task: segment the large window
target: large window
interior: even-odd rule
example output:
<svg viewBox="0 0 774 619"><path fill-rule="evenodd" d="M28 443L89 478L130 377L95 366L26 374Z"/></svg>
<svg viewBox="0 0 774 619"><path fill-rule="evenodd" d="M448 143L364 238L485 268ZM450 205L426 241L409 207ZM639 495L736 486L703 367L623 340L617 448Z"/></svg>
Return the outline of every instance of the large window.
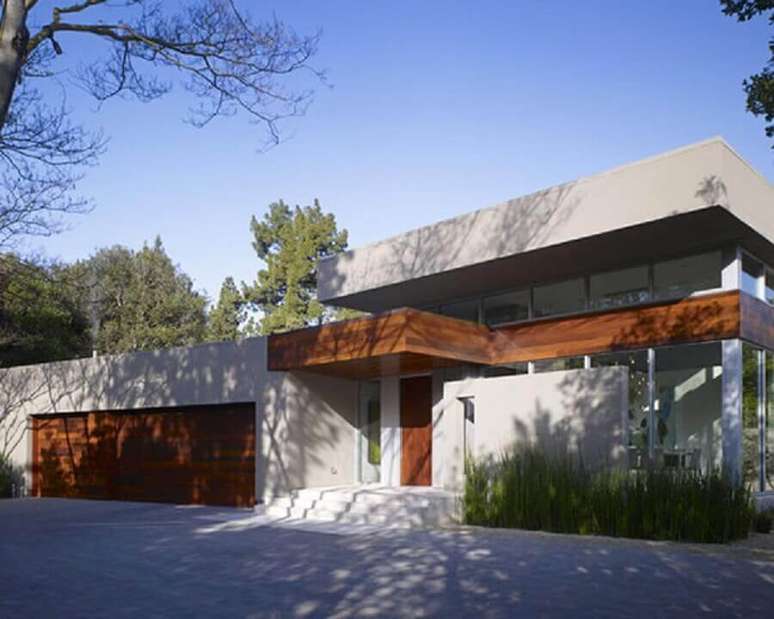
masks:
<svg viewBox="0 0 774 619"><path fill-rule="evenodd" d="M722 454L721 431L721 417L722 401L721 388L722 366L720 342L657 349L655 370L654 453L657 463L667 467L707 470L720 467Z"/></svg>
<svg viewBox="0 0 774 619"><path fill-rule="evenodd" d="M609 367L614 366L627 368L629 377L628 384L628 432L629 466L639 468L645 465L648 459L648 433L649 391L648 354L646 350L630 352L593 355L591 359L591 367Z"/></svg>
<svg viewBox="0 0 774 619"><path fill-rule="evenodd" d="M654 298L662 299L687 296L694 292L712 290L721 288L722 257L721 251L708 253L654 264Z"/></svg>
<svg viewBox="0 0 774 619"><path fill-rule="evenodd" d="M511 292L486 298L484 300L484 322L491 326L525 320L529 318L529 300L530 292L528 288L525 290Z"/></svg>
<svg viewBox="0 0 774 619"><path fill-rule="evenodd" d="M760 443L760 417L763 395L760 390L760 372L761 350L745 343L743 347L742 409L742 432L743 480L754 491L760 491L761 460Z"/></svg>
<svg viewBox="0 0 774 619"><path fill-rule="evenodd" d="M758 261L749 256L744 254L742 260L742 266L741 289L748 294L760 298L761 296L761 286L764 273L763 265Z"/></svg>
<svg viewBox="0 0 774 619"><path fill-rule="evenodd" d="M485 367L483 370L483 377L493 377L513 375L522 375L528 373L528 362L517 362L502 365Z"/></svg>
<svg viewBox="0 0 774 619"><path fill-rule="evenodd" d="M603 309L625 305L631 305L646 302L649 298L649 275L647 266L641 266L590 276L590 309Z"/></svg>
<svg viewBox="0 0 774 619"><path fill-rule="evenodd" d="M584 359L583 355L578 357L571 357L555 359L541 360L534 362L534 369L535 373L570 370L575 369L584 369Z"/></svg>
<svg viewBox="0 0 774 619"><path fill-rule="evenodd" d="M441 314L446 316L474 322L479 322L479 302L477 298L472 300L469 300L441 306L440 311Z"/></svg>
<svg viewBox="0 0 774 619"><path fill-rule="evenodd" d="M534 314L535 318L583 311L586 307L585 283L583 278L570 280L553 284L535 287L533 292Z"/></svg>
<svg viewBox="0 0 774 619"><path fill-rule="evenodd" d="M765 298L768 303L774 305L774 270L768 270L766 274L765 285Z"/></svg>
<svg viewBox="0 0 774 619"><path fill-rule="evenodd" d="M774 490L774 352L767 351L765 357L766 364L765 375L766 411L766 424L765 447L766 451L765 464L765 483L764 490L769 491Z"/></svg>

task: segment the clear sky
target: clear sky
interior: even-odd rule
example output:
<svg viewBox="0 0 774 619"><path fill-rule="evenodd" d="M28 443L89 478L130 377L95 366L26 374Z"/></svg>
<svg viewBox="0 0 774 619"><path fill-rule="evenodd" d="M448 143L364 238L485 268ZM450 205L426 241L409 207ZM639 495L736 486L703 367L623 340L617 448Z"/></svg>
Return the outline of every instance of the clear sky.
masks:
<svg viewBox="0 0 774 619"><path fill-rule="evenodd" d="M281 198L292 204L310 204L315 197L350 231L350 246L358 246L410 229L719 134L771 181L774 177L774 153L763 133L764 122L745 112L741 80L765 65L770 30L764 18L745 25L723 15L715 0L656 0L649 2L587 1L435 2L289 1L275 4L242 0L257 16L275 14L301 32L324 31L315 65L327 70L332 88L320 87L307 116L284 125L286 142L263 153L257 152L262 136L242 118L226 119L199 130L181 122L190 101L181 87L162 100L149 104L115 100L98 109L73 88L67 98L77 118L92 127L103 127L111 141L97 168L89 169L80 189L94 199L95 211L70 220L70 230L57 237L33 241L30 246L67 261L85 257L99 247L118 243L136 247L160 234L171 257L194 278L196 287L215 297L224 276L251 281L259 265L250 244L250 215L262 215L269 203ZM91 50L76 40L61 38L67 56Z"/></svg>

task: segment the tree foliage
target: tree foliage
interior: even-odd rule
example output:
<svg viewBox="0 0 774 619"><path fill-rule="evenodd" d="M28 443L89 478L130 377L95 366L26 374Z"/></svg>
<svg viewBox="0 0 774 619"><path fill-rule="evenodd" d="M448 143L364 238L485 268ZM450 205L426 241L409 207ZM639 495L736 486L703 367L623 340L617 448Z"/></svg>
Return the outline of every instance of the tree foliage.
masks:
<svg viewBox="0 0 774 619"><path fill-rule="evenodd" d="M766 65L759 73L755 74L744 80L743 87L747 97L747 110L757 116L762 116L768 124L765 129L767 137L774 138L774 36L769 41L769 59ZM734 16L741 22L749 21L755 17L768 14L770 24L774 27L774 0L720 0L725 15Z"/></svg>
<svg viewBox="0 0 774 619"><path fill-rule="evenodd" d="M207 320L207 338L211 341L225 341L238 339L240 335L240 327L245 318L244 305L244 300L232 277L227 277L222 284L217 304L210 311Z"/></svg>
<svg viewBox="0 0 774 619"><path fill-rule="evenodd" d="M74 86L91 94L99 104L117 95L147 102L169 93L177 76L193 102L186 119L199 128L218 117L240 114L261 128L268 144L279 142L279 120L304 113L313 93L295 75L307 73L318 79L324 76L309 64L317 49L319 35L300 36L277 18L257 22L236 7L235 0L186 0L182 4L155 0L72 0L44 3L37 0L3 0L0 21L0 248L9 247L19 235L52 234L60 229L63 215L88 209L89 203L74 191L86 167L95 163L106 145L103 136L71 122L65 100L67 89ZM91 58L72 53L74 38L95 40L100 51ZM56 89L39 89L40 82L55 79L62 87L62 98L55 98Z"/></svg>
<svg viewBox="0 0 774 619"><path fill-rule="evenodd" d="M86 356L91 353L89 323L76 302L75 288L60 265L39 265L24 261L12 254L2 254L0 258L0 366L4 367L37 363Z"/></svg>
<svg viewBox="0 0 774 619"><path fill-rule="evenodd" d="M164 249L158 236L152 246L145 245L139 252L118 246L100 250L89 259L77 263L70 268L70 274L80 285L83 312L90 318L95 349L100 353L118 353L198 343L204 339L206 330L205 297L193 289L192 280L174 264Z"/></svg>
<svg viewBox="0 0 774 619"><path fill-rule="evenodd" d="M251 230L254 238L253 246L259 259L265 263L265 268L259 270L254 284L242 286L245 299L262 314L259 331L262 335L295 329L314 324L320 324L331 317L331 311L321 304L316 297L318 263L322 259L345 250L347 246L347 231L337 229L334 215L324 213L316 199L312 206L291 208L281 200L270 205L268 211L260 222L254 216L251 221Z"/></svg>

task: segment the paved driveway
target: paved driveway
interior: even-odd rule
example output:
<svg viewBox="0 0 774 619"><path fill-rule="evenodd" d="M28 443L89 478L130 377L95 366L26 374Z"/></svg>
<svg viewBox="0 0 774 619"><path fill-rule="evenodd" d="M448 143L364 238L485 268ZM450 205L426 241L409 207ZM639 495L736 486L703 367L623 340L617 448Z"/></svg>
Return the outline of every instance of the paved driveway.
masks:
<svg viewBox="0 0 774 619"><path fill-rule="evenodd" d="M718 549L509 531L456 530L414 532L333 526L267 524L267 519L243 510L179 507L150 504L35 499L0 502L0 617L75 617L120 616L154 617L455 616L593 617L650 616L692 617L699 615L754 617L774 617L774 550L742 548Z"/></svg>

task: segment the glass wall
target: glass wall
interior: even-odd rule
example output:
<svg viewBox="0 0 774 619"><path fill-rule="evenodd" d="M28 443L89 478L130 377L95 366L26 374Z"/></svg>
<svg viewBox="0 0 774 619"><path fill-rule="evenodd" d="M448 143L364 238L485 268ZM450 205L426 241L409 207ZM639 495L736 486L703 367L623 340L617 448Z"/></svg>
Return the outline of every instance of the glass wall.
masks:
<svg viewBox="0 0 774 619"><path fill-rule="evenodd" d="M445 305L441 305L439 313L446 316L475 322L479 322L479 303L478 299L464 301Z"/></svg>
<svg viewBox="0 0 774 619"><path fill-rule="evenodd" d="M654 456L658 464L667 467L708 470L720 466L722 454L721 427L722 394L721 389L722 365L721 344L717 342L655 349L655 388L653 440L655 445Z"/></svg>
<svg viewBox="0 0 774 619"><path fill-rule="evenodd" d="M694 292L718 289L722 287L722 254L719 250L709 253L686 257L654 264L653 273L654 298L658 300L689 295Z"/></svg>
<svg viewBox="0 0 774 619"><path fill-rule="evenodd" d="M585 365L585 361L583 356L576 357L569 357L556 359L540 360L534 362L534 372L537 373L578 369L583 369Z"/></svg>
<svg viewBox="0 0 774 619"><path fill-rule="evenodd" d="M491 377L526 374L528 373L528 362L516 362L518 363L513 363L496 366L491 366L483 368L483 377Z"/></svg>
<svg viewBox="0 0 774 619"><path fill-rule="evenodd" d="M770 304L774 305L774 270L767 270L765 284L765 300Z"/></svg>
<svg viewBox="0 0 774 619"><path fill-rule="evenodd" d="M370 381L361 383L360 388L360 400L358 413L360 434L359 456L360 481L368 483L380 481L381 441L380 381Z"/></svg>
<svg viewBox="0 0 774 619"><path fill-rule="evenodd" d="M529 318L529 302L530 292L527 288L526 290L511 292L486 298L484 300L484 323L491 326L525 320Z"/></svg>
<svg viewBox="0 0 774 619"><path fill-rule="evenodd" d="M533 289L533 314L535 318L583 311L586 307L585 278L575 279L542 286L538 286Z"/></svg>
<svg viewBox="0 0 774 619"><path fill-rule="evenodd" d="M646 265L590 276L590 309L604 309L647 302L650 296L649 275L649 270Z"/></svg>
<svg viewBox="0 0 774 619"><path fill-rule="evenodd" d="M616 366L627 368L629 376L628 387L628 400L629 404L628 417L628 435L629 465L634 468L642 468L648 460L648 448L649 389L648 354L646 350L638 351L595 355L591 355L591 368Z"/></svg>
<svg viewBox="0 0 774 619"><path fill-rule="evenodd" d="M766 366L765 373L766 412L765 457L765 481L764 490L769 491L774 491L774 352L767 351L765 355Z"/></svg>
<svg viewBox="0 0 774 619"><path fill-rule="evenodd" d="M760 297L760 287L762 282L762 278L764 274L764 269L762 264L748 255L744 253L742 260L741 290L753 296Z"/></svg>
<svg viewBox="0 0 774 619"><path fill-rule="evenodd" d="M742 466L743 480L752 490L760 491L761 462L760 439L760 415L763 395L759 390L761 350L746 343L743 346L742 413Z"/></svg>

